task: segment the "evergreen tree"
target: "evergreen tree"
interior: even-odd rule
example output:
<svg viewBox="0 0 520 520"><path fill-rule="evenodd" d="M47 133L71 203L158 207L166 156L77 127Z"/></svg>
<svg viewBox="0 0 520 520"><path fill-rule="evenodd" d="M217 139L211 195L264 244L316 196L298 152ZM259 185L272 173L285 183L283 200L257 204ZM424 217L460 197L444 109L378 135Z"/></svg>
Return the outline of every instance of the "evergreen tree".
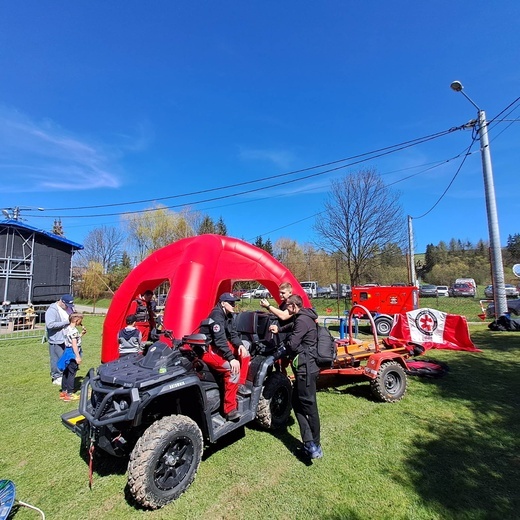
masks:
<svg viewBox="0 0 520 520"><path fill-rule="evenodd" d="M227 228L223 220L222 216L221 216L218 221L216 225L215 232L216 234L224 236L227 236Z"/></svg>
<svg viewBox="0 0 520 520"><path fill-rule="evenodd" d="M206 234L215 234L216 232L216 228L215 224L211 218L207 214L203 219L200 225L197 230L197 234L199 235Z"/></svg>
<svg viewBox="0 0 520 520"><path fill-rule="evenodd" d="M507 240L507 244L506 248L511 257L511 260L516 263L516 262L520 261L520 234L516 233L518 234L509 235Z"/></svg>

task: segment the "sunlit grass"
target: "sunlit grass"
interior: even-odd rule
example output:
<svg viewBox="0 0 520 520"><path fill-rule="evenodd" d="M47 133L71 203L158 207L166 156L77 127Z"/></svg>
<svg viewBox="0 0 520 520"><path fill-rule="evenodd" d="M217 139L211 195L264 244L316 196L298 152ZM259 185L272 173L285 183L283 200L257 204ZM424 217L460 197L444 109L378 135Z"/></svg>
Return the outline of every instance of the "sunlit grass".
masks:
<svg viewBox="0 0 520 520"><path fill-rule="evenodd" d="M58 400L58 387L50 385L47 346L34 339L0 343L0 363L3 368L0 397L0 476L15 481L18 499L41 507L49 518L86 519L178 518L187 519L284 519L288 518L331 519L518 519L520 468L519 444L520 368L520 333L489 332L485 326L471 327L473 340L484 350L481 354L432 350L427 355L449 363L450 371L443 379L411 379L405 399L393 405L373 402L367 383L345 384L341 381L318 392L325 458L307 466L291 453L300 435L293 419L286 430L275 434L249 427L207 451L192 487L175 503L153 513L135 509L125 495L125 460L108 458L96 460L92 491L88 486L88 466L79 453L79 438L61 426L60 414L76 406ZM84 340L84 362L79 374L83 376L88 368L98 364L102 317L86 316L88 332ZM15 520L34 519L35 513L20 508Z"/></svg>

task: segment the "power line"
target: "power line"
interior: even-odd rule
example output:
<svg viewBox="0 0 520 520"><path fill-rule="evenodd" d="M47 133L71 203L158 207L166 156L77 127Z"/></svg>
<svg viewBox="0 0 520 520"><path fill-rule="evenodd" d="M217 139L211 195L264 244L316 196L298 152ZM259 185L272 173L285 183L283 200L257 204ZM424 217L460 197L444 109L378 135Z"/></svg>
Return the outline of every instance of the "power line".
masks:
<svg viewBox="0 0 520 520"><path fill-rule="evenodd" d="M205 203L257 192L298 182L350 167L366 161L381 157L439 138L464 127L454 127L448 130L388 147L383 148L379 150L353 156L354 158L367 157L337 167L314 173L298 178L276 183L271 185L206 199L173 205L165 206L164 209L171 209ZM216 188L194 192L194 194L199 194L206 193L267 180L268 179L284 177L299 172L309 171L319 167L311 167L300 170L270 177L254 181L249 181L229 186ZM117 216L125 214L136 214L157 211L157 208L147 208L147 209L123 212L107 213L88 215L69 215L69 217L80 218L93 218L111 216ZM109 207L121 205L127 203L119 203L100 206L94 206L88 208L90 209L104 207ZM153 201L163 200L166 198L177 198L182 195L171 196L160 199L150 199ZM328 165L337 164L346 160L346 158L341 160L328 163ZM60 208L60 211L76 209L81 208ZM47 218L52 218L54 215L46 215ZM60 213L59 217L63 217Z"/></svg>
<svg viewBox="0 0 520 520"><path fill-rule="evenodd" d="M462 168L468 156L471 155L471 149L476 141L477 140L476 136L473 136L472 141L470 145L467 149L467 152L464 156L462 161L454 175L446 188L442 194L435 203L428 211L421 215L417 217L412 217L412 219L417 220L424 217L430 213L439 203L444 197L455 180Z"/></svg>

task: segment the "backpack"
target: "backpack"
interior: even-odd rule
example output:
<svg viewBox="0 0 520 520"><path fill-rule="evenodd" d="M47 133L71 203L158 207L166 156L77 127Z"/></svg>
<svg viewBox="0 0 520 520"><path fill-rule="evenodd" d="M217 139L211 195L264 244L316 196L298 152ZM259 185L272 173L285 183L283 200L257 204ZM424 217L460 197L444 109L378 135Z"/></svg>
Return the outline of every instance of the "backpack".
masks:
<svg viewBox="0 0 520 520"><path fill-rule="evenodd" d="M316 357L316 363L321 368L331 368L333 363L336 358L337 346L334 338L326 327L317 324L317 334Z"/></svg>

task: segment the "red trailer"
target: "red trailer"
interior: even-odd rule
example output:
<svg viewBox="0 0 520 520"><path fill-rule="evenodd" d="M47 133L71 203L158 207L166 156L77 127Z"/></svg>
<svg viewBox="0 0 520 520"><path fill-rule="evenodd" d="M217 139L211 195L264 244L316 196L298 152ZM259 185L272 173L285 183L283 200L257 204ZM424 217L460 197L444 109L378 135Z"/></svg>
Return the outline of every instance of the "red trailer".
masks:
<svg viewBox="0 0 520 520"><path fill-rule="evenodd" d="M358 310L354 311L354 316L359 318L366 319L370 316L374 317L375 326L375 330L380 336L388 335L391 329L394 315L407 312L419 308L419 303L418 288L414 286L356 286L352 288L352 306L361 305L367 309L369 313L362 313Z"/></svg>

